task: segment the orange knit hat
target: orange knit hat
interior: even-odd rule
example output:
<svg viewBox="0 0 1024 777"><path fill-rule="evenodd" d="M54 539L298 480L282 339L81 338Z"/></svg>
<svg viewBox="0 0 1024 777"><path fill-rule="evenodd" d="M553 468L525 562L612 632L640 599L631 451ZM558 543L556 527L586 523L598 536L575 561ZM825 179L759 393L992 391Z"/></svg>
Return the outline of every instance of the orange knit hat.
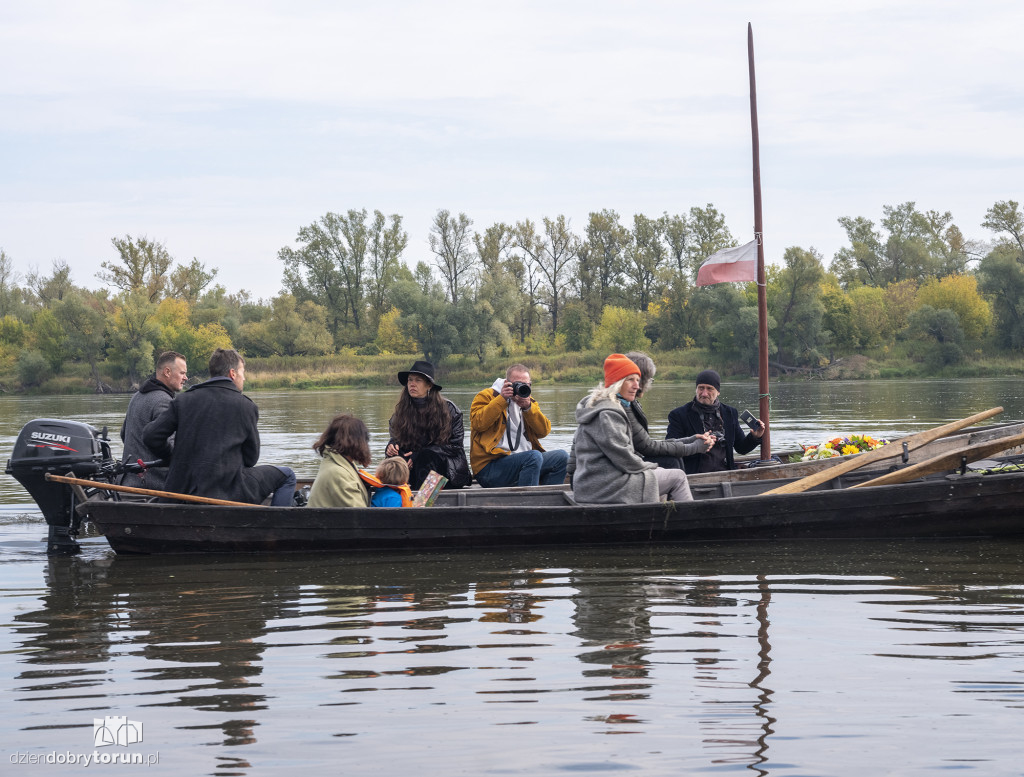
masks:
<svg viewBox="0 0 1024 777"><path fill-rule="evenodd" d="M615 353L607 357L604 362L604 385L607 387L632 374L640 375L641 371L635 363L625 356L621 354Z"/></svg>

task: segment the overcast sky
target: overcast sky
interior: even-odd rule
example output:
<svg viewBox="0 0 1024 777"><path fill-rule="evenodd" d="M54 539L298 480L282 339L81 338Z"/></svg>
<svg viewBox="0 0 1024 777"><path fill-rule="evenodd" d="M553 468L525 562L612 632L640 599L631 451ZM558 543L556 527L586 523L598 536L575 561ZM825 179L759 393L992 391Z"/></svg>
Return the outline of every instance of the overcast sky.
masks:
<svg viewBox="0 0 1024 777"><path fill-rule="evenodd" d="M281 290L280 247L294 244L297 230L328 212L363 208L402 215L410 240L406 261L429 259L428 228L438 208L468 214L479 232L495 222L566 215L579 235L590 212L611 207L629 224L635 212L655 216L713 203L740 243L751 239L753 218L746 23L754 24L766 256L777 262L789 245L818 248L828 262L845 241L838 216L881 218L883 205L914 201L921 210L950 211L967 238L991 239L980 224L987 209L998 200L1024 199L1024 88L1021 73L1024 2L762 2L379 2L246 0L161 3L0 0L0 244L22 273L66 260L77 284L97 289L99 262L117 258L110 238L127 234L159 240L183 264L194 257L219 270L218 283L266 298Z"/></svg>

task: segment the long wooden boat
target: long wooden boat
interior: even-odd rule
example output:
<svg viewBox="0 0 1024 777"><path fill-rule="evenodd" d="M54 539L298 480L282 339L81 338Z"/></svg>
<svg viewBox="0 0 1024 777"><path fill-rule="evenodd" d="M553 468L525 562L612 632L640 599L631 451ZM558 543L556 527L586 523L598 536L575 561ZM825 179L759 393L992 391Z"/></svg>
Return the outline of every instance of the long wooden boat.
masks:
<svg viewBox="0 0 1024 777"><path fill-rule="evenodd" d="M862 468L871 472L837 475L857 465L850 457L691 476L695 502L686 504L592 505L578 503L567 486L520 489L471 489L443 492L436 506L424 509L386 510L283 508L247 505L130 501L110 492L117 473L106 438L94 428L75 422L38 418L23 429L7 468L32 494L49 525L48 553L73 553L79 550L74 538L83 517L93 521L118 553L145 553L322 550L405 549L675 541L789 537L874 537L1008 535L1017 531L1019 475L934 477L911 484L847 491L845 487L878 474L881 461ZM983 444L1005 453L1020 452L1022 423L942 437L943 427L905 439L884 468L914 467L920 459ZM830 481L805 494L766 494L796 480L810 476ZM180 500L211 502L203 498L180 494ZM878 451L859 456L866 464ZM951 516L970 516L967 525Z"/></svg>
<svg viewBox="0 0 1024 777"><path fill-rule="evenodd" d="M902 484L854 489L848 487L880 475L875 471L851 473L805 493L764 495L787 480L728 481L693 486L695 502L622 505L595 505L576 502L571 493L558 488L476 489L443 492L435 505L428 508L327 509L128 502L103 499L88 501L82 508L117 553L239 553L313 551L348 553L363 551L548 546L586 544L662 543L782 539L1008 537L1024 536L1024 471L996 474L946 472Z"/></svg>

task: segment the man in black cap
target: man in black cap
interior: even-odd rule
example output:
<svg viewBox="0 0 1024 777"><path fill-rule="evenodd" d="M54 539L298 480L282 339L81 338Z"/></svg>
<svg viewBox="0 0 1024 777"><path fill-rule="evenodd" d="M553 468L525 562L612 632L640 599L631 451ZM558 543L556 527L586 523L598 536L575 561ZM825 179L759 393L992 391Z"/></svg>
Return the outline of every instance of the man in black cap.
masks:
<svg viewBox="0 0 1024 777"><path fill-rule="evenodd" d="M708 452L695 454L683 458L685 472L690 474L734 469L734 451L742 455L751 452L758 444L765 431L764 423L755 419L758 428L746 434L740 425L738 410L720 402L720 376L715 370L707 369L697 375L695 399L671 411L668 418L667 439L687 437L708 432L714 433L720 443L713 446Z"/></svg>

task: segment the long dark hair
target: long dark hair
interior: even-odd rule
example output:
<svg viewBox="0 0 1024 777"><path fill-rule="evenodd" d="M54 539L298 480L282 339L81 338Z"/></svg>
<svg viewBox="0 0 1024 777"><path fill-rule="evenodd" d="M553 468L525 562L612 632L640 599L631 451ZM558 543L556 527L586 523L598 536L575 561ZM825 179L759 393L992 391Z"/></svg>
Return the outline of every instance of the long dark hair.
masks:
<svg viewBox="0 0 1024 777"><path fill-rule="evenodd" d="M420 408L415 405L405 386L394 409L390 424L390 433L393 440L402 451L416 451L428 445L447 443L451 433L451 416L447 406L447 402L432 385L424 403Z"/></svg>
<svg viewBox="0 0 1024 777"><path fill-rule="evenodd" d="M313 447L322 458L325 450L329 450L364 466L369 466L371 459L369 447L369 432L364 422L360 419L349 414L341 414L334 417Z"/></svg>

